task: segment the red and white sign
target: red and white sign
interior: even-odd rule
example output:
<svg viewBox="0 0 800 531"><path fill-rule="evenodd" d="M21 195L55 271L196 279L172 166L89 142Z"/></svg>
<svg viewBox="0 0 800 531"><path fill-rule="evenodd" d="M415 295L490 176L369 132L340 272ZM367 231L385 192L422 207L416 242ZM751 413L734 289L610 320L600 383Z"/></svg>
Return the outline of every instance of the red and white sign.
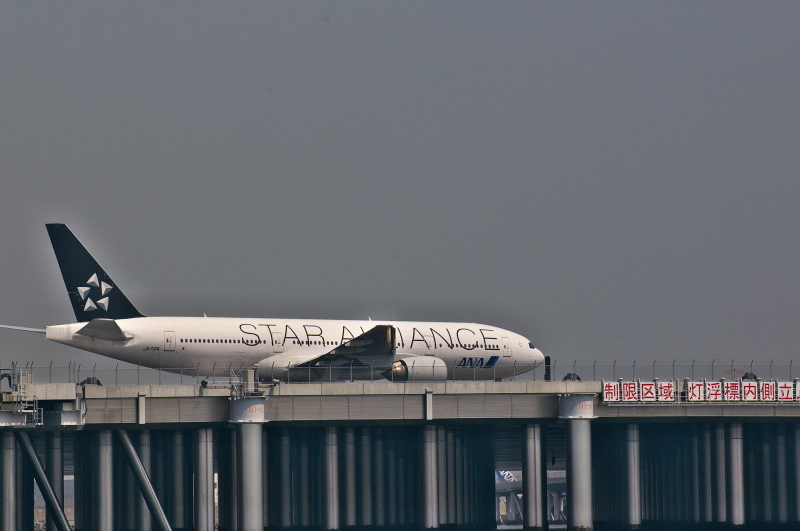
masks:
<svg viewBox="0 0 800 531"><path fill-rule="evenodd" d="M604 382L603 387L603 402L618 402L620 399L620 387L618 382Z"/></svg>
<svg viewBox="0 0 800 531"><path fill-rule="evenodd" d="M783 402L794 401L794 384L791 382L777 382L777 400Z"/></svg>
<svg viewBox="0 0 800 531"><path fill-rule="evenodd" d="M627 402L638 401L637 385L637 381L624 381L621 383L622 387L622 401Z"/></svg>
<svg viewBox="0 0 800 531"><path fill-rule="evenodd" d="M742 398L742 391L741 382L737 380L730 381L724 381L724 401L740 401Z"/></svg>
<svg viewBox="0 0 800 531"><path fill-rule="evenodd" d="M718 381L706 381L706 400L711 401L720 401L723 399L722 386L722 382Z"/></svg>
<svg viewBox="0 0 800 531"><path fill-rule="evenodd" d="M675 402L675 385L673 381L659 381L657 386L658 390L658 401L669 402Z"/></svg>
<svg viewBox="0 0 800 531"><path fill-rule="evenodd" d="M687 380L684 387L685 395L681 394L680 401L691 403L721 402L730 403L740 402L757 403L767 402L789 403L800 402L800 381L779 381L723 380L719 381ZM603 382L603 401L614 403L642 403L679 402L677 382L672 380L658 381L646 381L632 380L617 382Z"/></svg>
<svg viewBox="0 0 800 531"><path fill-rule="evenodd" d="M643 381L639 383L640 385L640 392L641 400L645 402L651 402L656 401L656 387L655 382L649 381Z"/></svg>
<svg viewBox="0 0 800 531"><path fill-rule="evenodd" d="M687 388L687 401L704 401L705 397L704 392L704 381L688 381Z"/></svg>
<svg viewBox="0 0 800 531"><path fill-rule="evenodd" d="M742 384L742 389L743 399L746 401L754 401L758 399L758 386L756 382L750 381L743 381Z"/></svg>
<svg viewBox="0 0 800 531"><path fill-rule="evenodd" d="M760 381L760 401L776 401L776 382L772 381Z"/></svg>

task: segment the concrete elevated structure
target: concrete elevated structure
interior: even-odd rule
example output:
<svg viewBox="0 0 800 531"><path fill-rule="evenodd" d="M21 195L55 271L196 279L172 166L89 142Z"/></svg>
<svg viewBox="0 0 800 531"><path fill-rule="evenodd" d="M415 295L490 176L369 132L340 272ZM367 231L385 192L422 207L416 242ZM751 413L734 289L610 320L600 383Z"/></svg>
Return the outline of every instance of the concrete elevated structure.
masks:
<svg viewBox="0 0 800 531"><path fill-rule="evenodd" d="M0 418L0 531L32 529L34 480L48 503L49 529L65 529L64 475L75 475L74 526L75 530L198 529L254 530L291 528L495 528L494 470L523 470L522 510L526 529L544 529L553 516L546 489L547 470L566 469L568 528L637 527L651 523L728 524L800 522L800 404L691 403L611 404L602 401L603 382L472 382L408 383L372 382L269 385L175 385L109 386L35 383L20 377L13 392L3 394Z"/></svg>

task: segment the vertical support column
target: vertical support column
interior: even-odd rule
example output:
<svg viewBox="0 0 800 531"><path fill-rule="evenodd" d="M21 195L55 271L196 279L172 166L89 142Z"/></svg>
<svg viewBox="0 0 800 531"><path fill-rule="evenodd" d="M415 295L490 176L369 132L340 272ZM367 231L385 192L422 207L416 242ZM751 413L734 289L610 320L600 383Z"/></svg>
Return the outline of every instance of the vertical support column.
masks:
<svg viewBox="0 0 800 531"><path fill-rule="evenodd" d="M691 479L692 483L691 487L692 503L692 517L691 521L694 523L699 523L701 518L700 513L701 508L700 499L700 469L701 465L700 456L700 436L697 424L693 425L692 438L691 461Z"/></svg>
<svg viewBox="0 0 800 531"><path fill-rule="evenodd" d="M244 531L263 531L263 495L262 460L263 428L261 423L240 423L238 427L238 473L241 490L239 494L241 502L241 513L239 517L240 529Z"/></svg>
<svg viewBox="0 0 800 531"><path fill-rule="evenodd" d="M213 430L206 428L202 428L195 431L195 450L196 454L195 463L194 492L194 511L195 531L213 531L215 526L214 517L213 437Z"/></svg>
<svg viewBox="0 0 800 531"><path fill-rule="evenodd" d="M241 478L239 473L241 465L240 457L241 453L239 431L235 428L226 430L218 434L218 472L216 476L217 488L217 513L216 518L221 531L239 531L240 516L242 509L239 489Z"/></svg>
<svg viewBox="0 0 800 531"><path fill-rule="evenodd" d="M463 433L459 428L454 429L455 449L455 469L453 473L455 480L454 484L455 486L456 506L455 511L456 518L455 522L459 527L465 523L465 499L466 493L464 477L465 462L464 455L464 440Z"/></svg>
<svg viewBox="0 0 800 531"><path fill-rule="evenodd" d="M448 427L447 430L447 524L456 524L457 520L457 510L456 494L458 486L456 480L456 446L455 439L456 435L453 427Z"/></svg>
<svg viewBox="0 0 800 531"><path fill-rule="evenodd" d="M726 484L726 455L725 432L725 425L722 423L718 423L715 428L715 454L716 471L715 475L716 483L715 495L716 493L715 506L716 510L715 521L719 523L723 523L727 521Z"/></svg>
<svg viewBox="0 0 800 531"><path fill-rule="evenodd" d="M560 396L559 403L559 417L565 420L566 425L567 461L567 488L568 528L575 531L591 531L593 527L591 436L591 419L594 418L593 411L594 400L596 395L565 394Z"/></svg>
<svg viewBox="0 0 800 531"><path fill-rule="evenodd" d="M384 436L384 430L380 428L376 428L373 432L374 449L373 462L373 467L375 478L374 484L375 488L373 497L374 517L374 524L378 526L385 526L385 483Z"/></svg>
<svg viewBox="0 0 800 531"><path fill-rule="evenodd" d="M422 527L425 529L435 529L439 527L438 506L437 447L437 432L436 425L424 425L423 432L423 517Z"/></svg>
<svg viewBox="0 0 800 531"><path fill-rule="evenodd" d="M568 528L577 531L588 531L593 529L592 502L591 457L591 424L589 419L570 418L566 420L567 426L567 484Z"/></svg>
<svg viewBox="0 0 800 531"><path fill-rule="evenodd" d="M772 479L773 467L772 454L771 450L773 434L772 425L766 424L761 427L761 441L762 461L761 474L763 483L762 488L763 521L766 523L774 521L773 505L774 501L773 496L773 483Z"/></svg>
<svg viewBox="0 0 800 531"><path fill-rule="evenodd" d="M372 515L372 466L371 468L372 445L369 427L361 428L360 439L360 489L359 508L361 516L360 525L366 527L371 526L373 522Z"/></svg>
<svg viewBox="0 0 800 531"><path fill-rule="evenodd" d="M338 445L337 428L334 426L327 426L325 436L325 452L324 456L325 464L325 528L329 530L335 530L339 529L339 485L338 462Z"/></svg>
<svg viewBox="0 0 800 531"><path fill-rule="evenodd" d="M795 503L794 501L795 511L795 521L800 523L800 424L795 424L794 429L794 474L795 484L794 495Z"/></svg>
<svg viewBox="0 0 800 531"><path fill-rule="evenodd" d="M312 511L311 502L311 489L309 457L309 444L310 442L309 431L306 427L295 431L296 436L299 440L299 482L293 482L295 496L299 496L299 507L295 514L295 522L304 527L311 525L311 515Z"/></svg>
<svg viewBox="0 0 800 531"><path fill-rule="evenodd" d="M145 473L151 478L151 444L150 431L147 429L141 429L138 435L138 456ZM150 531L152 527L152 517L148 506L143 495L136 493L135 497L136 503L136 529L142 531Z"/></svg>
<svg viewBox="0 0 800 531"><path fill-rule="evenodd" d="M280 461L281 465L280 484L281 492L280 501L280 523L281 527L287 528L292 526L292 488L291 465L292 461L291 456L291 440L288 428L282 428L280 435Z"/></svg>
<svg viewBox="0 0 800 531"><path fill-rule="evenodd" d="M638 529L641 524L641 504L640 481L640 457L639 434L639 428L638 424L632 423L627 425L626 435L627 465L627 492L628 496L627 503L628 509L626 522L630 529Z"/></svg>
<svg viewBox="0 0 800 531"><path fill-rule="evenodd" d="M178 429L173 431L170 435L172 460L170 464L171 470L171 478L172 486L170 494L169 513L169 519L175 531L188 529L188 520L186 512L186 481L187 471L184 447L184 434L182 430Z"/></svg>
<svg viewBox="0 0 800 531"><path fill-rule="evenodd" d="M46 433L46 455L47 477L55 496L63 509L64 499L64 478L63 455L63 445L62 434L59 430ZM53 513L48 507L46 524L48 529L56 529L56 524Z"/></svg>
<svg viewBox="0 0 800 531"><path fill-rule="evenodd" d="M744 478L744 462L743 449L742 426L741 422L732 422L729 426L728 442L729 450L729 487L730 501L729 505L730 509L730 524L736 526L743 526L745 523Z"/></svg>
<svg viewBox="0 0 800 531"><path fill-rule="evenodd" d="M711 425L704 423L701 430L702 460L702 498L703 502L702 521L706 523L713 523L713 493L712 488L713 484L712 465L712 446Z"/></svg>
<svg viewBox="0 0 800 531"><path fill-rule="evenodd" d="M77 432L72 434L74 450L74 527L75 531L86 531L94 528L92 517L91 488L91 483L93 476L93 460L90 456L93 449L93 438L91 432Z"/></svg>
<svg viewBox="0 0 800 531"><path fill-rule="evenodd" d="M543 506L543 481L544 477L542 469L542 449L541 426L537 424L529 424L524 426L524 434L523 469L522 474L523 478L523 529L535 531L542 531L545 512Z"/></svg>
<svg viewBox="0 0 800 531"><path fill-rule="evenodd" d="M388 526L396 526L398 522L397 518L398 510L398 505L397 474L398 470L396 448L396 439L393 437L386 440L386 488L387 520L386 522Z"/></svg>
<svg viewBox="0 0 800 531"><path fill-rule="evenodd" d="M96 514L97 531L113 531L113 503L114 499L113 490L113 438L111 430L100 430L97 435L97 454L98 464L96 482L96 491L97 495L96 500L97 505Z"/></svg>
<svg viewBox="0 0 800 531"><path fill-rule="evenodd" d="M2 441L2 455L0 455L0 494L2 497L0 500L0 531L16 531L16 485L17 481L16 474L17 449L16 442L13 432L9 430L0 432L0 438Z"/></svg>
<svg viewBox="0 0 800 531"><path fill-rule="evenodd" d="M356 519L356 453L355 428L351 426L345 427L344 472L345 507L344 524L345 527L353 527L357 524Z"/></svg>
<svg viewBox="0 0 800 531"><path fill-rule="evenodd" d="M438 469L437 473L438 483L438 493L439 505L438 509L439 521L440 526L448 523L447 518L447 450L446 442L447 438L446 428L442 426L437 426L437 455Z"/></svg>
<svg viewBox="0 0 800 531"><path fill-rule="evenodd" d="M789 521L788 493L787 464L786 434L784 424L781 423L776 425L776 460L777 488L776 492L777 504L777 521L783 524Z"/></svg>

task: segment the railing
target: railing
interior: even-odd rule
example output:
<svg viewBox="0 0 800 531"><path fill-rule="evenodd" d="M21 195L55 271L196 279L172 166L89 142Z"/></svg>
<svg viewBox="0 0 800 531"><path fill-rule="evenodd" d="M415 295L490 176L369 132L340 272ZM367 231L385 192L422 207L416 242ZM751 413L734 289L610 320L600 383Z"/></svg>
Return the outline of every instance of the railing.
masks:
<svg viewBox="0 0 800 531"><path fill-rule="evenodd" d="M13 389L21 371L31 374L35 383L72 383L86 385L115 385L190 384L212 386L240 386L243 371L253 367L242 364L219 364L206 371L197 366L149 368L124 363L94 364L71 362L65 365L14 362L0 364L0 392L7 392ZM663 380L702 379L708 380L754 378L790 380L800 376L800 366L794 369L793 361L782 363L761 360L733 361L712 360L708 362L667 360L633 361L567 361L560 359L553 361L549 369L549 381L557 381L578 379L586 381L613 381L621 379ZM280 380L281 384L290 384L315 382L388 381L381 373L389 369L388 365L365 365L354 363L345 365L293 368L287 373L276 364L273 371L266 369L266 380ZM447 380L470 381L544 381L547 370L544 365L533 366L520 364L502 367L475 365L463 360L447 364ZM412 372L408 382L424 382L424 378L415 377Z"/></svg>

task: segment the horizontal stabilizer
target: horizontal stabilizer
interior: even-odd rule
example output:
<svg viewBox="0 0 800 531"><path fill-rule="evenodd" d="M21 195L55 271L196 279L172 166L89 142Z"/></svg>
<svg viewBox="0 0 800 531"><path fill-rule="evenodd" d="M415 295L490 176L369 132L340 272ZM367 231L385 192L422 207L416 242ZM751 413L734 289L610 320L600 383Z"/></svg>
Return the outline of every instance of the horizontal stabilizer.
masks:
<svg viewBox="0 0 800 531"><path fill-rule="evenodd" d="M115 321L110 319L94 319L75 333L94 339L109 341L125 341L133 337L126 335Z"/></svg>
<svg viewBox="0 0 800 531"><path fill-rule="evenodd" d="M31 328L14 326L4 325L0 325L0 328L15 330L28 332L41 333L43 334L47 331L44 329Z"/></svg>

